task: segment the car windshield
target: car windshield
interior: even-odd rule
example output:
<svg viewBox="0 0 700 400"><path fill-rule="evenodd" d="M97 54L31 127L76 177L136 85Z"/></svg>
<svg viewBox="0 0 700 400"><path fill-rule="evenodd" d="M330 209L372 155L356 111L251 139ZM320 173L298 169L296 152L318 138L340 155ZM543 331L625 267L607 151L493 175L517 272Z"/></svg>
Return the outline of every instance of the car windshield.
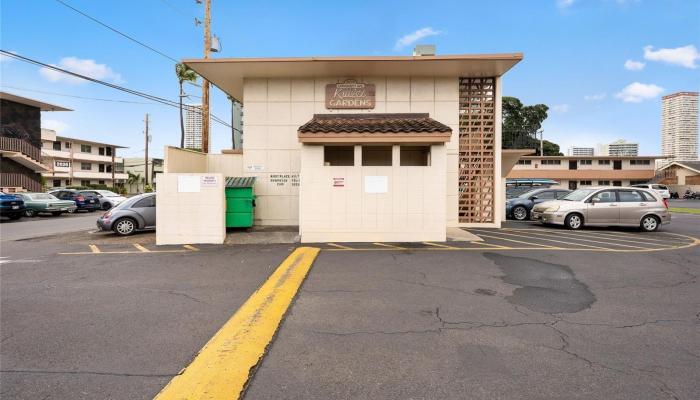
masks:
<svg viewBox="0 0 700 400"><path fill-rule="evenodd" d="M540 191L540 189L535 189L526 192L516 197L521 198L528 198L532 196L538 194L536 193Z"/></svg>
<svg viewBox="0 0 700 400"><path fill-rule="evenodd" d="M36 200L56 200L58 199L54 196L50 194L46 193L36 193L38 194L29 195L31 199Z"/></svg>
<svg viewBox="0 0 700 400"><path fill-rule="evenodd" d="M596 189L579 189L570 193L562 198L561 200L572 201L580 201L582 200L592 193L596 191Z"/></svg>
<svg viewBox="0 0 700 400"><path fill-rule="evenodd" d="M119 195L111 191L107 190L97 190L97 194L98 193L103 196L108 197L119 197Z"/></svg>

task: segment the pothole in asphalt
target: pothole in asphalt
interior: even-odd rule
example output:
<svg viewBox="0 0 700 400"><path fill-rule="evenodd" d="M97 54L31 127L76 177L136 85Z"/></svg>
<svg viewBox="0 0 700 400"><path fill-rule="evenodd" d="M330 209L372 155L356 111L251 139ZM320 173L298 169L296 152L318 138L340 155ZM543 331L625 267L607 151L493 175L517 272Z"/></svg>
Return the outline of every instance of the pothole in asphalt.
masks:
<svg viewBox="0 0 700 400"><path fill-rule="evenodd" d="M497 292L493 290L490 289L479 288L474 290L474 292L477 294L489 296L494 296Z"/></svg>
<svg viewBox="0 0 700 400"><path fill-rule="evenodd" d="M581 311L591 306L596 300L595 296L585 284L576 279L575 275L569 267L565 265L555 264L527 258L510 256L494 253L485 253L484 256L494 262L505 275L500 278L506 283L519 286L511 296L505 297L510 303L523 306L531 310L544 313L573 313Z"/></svg>

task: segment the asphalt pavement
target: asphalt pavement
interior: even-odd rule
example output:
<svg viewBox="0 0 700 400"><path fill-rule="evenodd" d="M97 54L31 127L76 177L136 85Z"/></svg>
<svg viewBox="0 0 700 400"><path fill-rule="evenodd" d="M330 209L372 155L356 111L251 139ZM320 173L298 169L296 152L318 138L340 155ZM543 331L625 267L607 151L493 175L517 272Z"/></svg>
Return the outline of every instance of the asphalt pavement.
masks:
<svg viewBox="0 0 700 400"><path fill-rule="evenodd" d="M669 200L670 207L700 209L700 200L680 199L673 199Z"/></svg>
<svg viewBox="0 0 700 400"><path fill-rule="evenodd" d="M43 215L31 218L24 217L19 220L14 221L6 219L0 220L0 241L9 241L44 236L54 235L80 231L96 230L96 221L101 212L100 210L95 212L78 212L71 214L63 214L57 217Z"/></svg>

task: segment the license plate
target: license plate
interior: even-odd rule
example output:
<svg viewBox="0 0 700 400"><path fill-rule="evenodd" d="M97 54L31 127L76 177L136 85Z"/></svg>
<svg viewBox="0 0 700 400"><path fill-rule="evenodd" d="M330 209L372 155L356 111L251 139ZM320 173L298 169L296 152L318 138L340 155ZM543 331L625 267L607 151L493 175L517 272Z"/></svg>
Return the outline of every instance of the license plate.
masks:
<svg viewBox="0 0 700 400"><path fill-rule="evenodd" d="M13 207L12 205L12 209L19 209L19 206L18 205L14 205Z"/></svg>

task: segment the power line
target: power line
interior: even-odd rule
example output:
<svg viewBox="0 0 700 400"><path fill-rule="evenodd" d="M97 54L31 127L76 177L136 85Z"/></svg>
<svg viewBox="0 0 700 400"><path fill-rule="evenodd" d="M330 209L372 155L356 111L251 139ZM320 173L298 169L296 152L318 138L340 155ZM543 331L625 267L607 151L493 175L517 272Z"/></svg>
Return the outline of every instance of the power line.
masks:
<svg viewBox="0 0 700 400"><path fill-rule="evenodd" d="M162 52L132 37L116 29L85 13L75 8L61 0L54 0L57 2L79 14L120 35L156 53L177 63L179 62L177 59L173 58Z"/></svg>
<svg viewBox="0 0 700 400"><path fill-rule="evenodd" d="M179 103L168 99L152 95L142 92L130 89L117 85L83 75L32 59L27 57L12 53L8 51L0 49L0 54L8 56L27 63L50 69L99 84L156 102L176 108L180 108ZM229 128L232 126L219 118L210 113L211 119ZM194 111L202 115L204 114L200 110Z"/></svg>
<svg viewBox="0 0 700 400"><path fill-rule="evenodd" d="M24 91L46 94L66 97L82 99L91 100L110 102L124 103L133 104L157 104L150 102L142 102L123 100L109 99L88 97L72 95L60 93L44 91L13 86L1 84L2 87L7 88Z"/></svg>
<svg viewBox="0 0 700 400"><path fill-rule="evenodd" d="M177 7L173 5L173 4L166 0L160 0L162 3L166 5L175 12L189 19L190 18L194 18L196 21L196 18L192 17Z"/></svg>

